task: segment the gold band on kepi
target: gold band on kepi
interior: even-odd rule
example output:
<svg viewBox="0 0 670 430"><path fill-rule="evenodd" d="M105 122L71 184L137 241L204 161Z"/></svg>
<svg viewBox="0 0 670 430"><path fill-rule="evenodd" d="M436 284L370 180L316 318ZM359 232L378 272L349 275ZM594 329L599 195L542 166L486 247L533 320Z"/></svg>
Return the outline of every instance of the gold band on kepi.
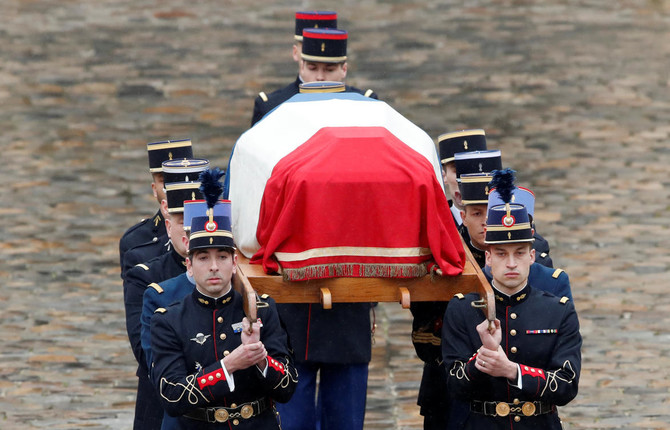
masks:
<svg viewBox="0 0 670 430"><path fill-rule="evenodd" d="M444 133L438 137L439 153L442 165L454 161L454 156L456 153L473 151L483 151L487 149L485 134L484 129L473 129L471 130L465 130L457 132Z"/></svg>
<svg viewBox="0 0 670 430"><path fill-rule="evenodd" d="M345 30L335 29L309 29L305 28L303 31L303 41L301 57L305 61L329 63L341 63L346 61L347 57L347 44L348 34Z"/></svg>
<svg viewBox="0 0 670 430"><path fill-rule="evenodd" d="M305 28L337 28L337 13L333 11L300 11L295 13L295 26L294 39L297 41L303 41L303 32Z"/></svg>
<svg viewBox="0 0 670 430"><path fill-rule="evenodd" d="M162 172L162 164L164 161L188 158L193 158L192 144L190 139L183 139L181 140L172 140L149 143L147 145L148 156L150 171L152 173L158 173Z"/></svg>
<svg viewBox="0 0 670 430"><path fill-rule="evenodd" d="M299 86L299 92L308 94L311 93L336 93L345 91L345 84L341 82L331 81L314 81L316 82L302 83Z"/></svg>

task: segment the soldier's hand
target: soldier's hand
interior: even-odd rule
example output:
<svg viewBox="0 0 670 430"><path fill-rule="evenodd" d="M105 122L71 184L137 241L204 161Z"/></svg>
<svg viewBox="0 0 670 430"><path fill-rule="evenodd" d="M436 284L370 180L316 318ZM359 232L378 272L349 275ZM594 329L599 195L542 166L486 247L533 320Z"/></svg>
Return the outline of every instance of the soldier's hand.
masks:
<svg viewBox="0 0 670 430"><path fill-rule="evenodd" d="M260 333L261 325L257 322L255 322L250 326L254 329L249 331L250 325L249 321L245 316L242 321L242 325L243 329L241 335L241 340L243 344L255 343L260 341Z"/></svg>
<svg viewBox="0 0 670 430"><path fill-rule="evenodd" d="M475 367L479 370L494 377L505 377L511 380L515 380L517 376L517 365L508 359L501 346L499 345L497 349L493 350L483 347L479 351L475 363Z"/></svg>
<svg viewBox="0 0 670 430"><path fill-rule="evenodd" d="M233 350L228 356L224 357L223 361L227 371L231 373L237 370L245 369L251 367L252 365L264 363L267 353L263 343L259 341L251 343L242 344Z"/></svg>
<svg viewBox="0 0 670 430"><path fill-rule="evenodd" d="M497 319L493 321L493 326L494 330L492 331L488 320L485 319L482 323L479 324L476 328L481 340L483 347L494 351L497 350L501 342L502 336L500 325L500 321Z"/></svg>

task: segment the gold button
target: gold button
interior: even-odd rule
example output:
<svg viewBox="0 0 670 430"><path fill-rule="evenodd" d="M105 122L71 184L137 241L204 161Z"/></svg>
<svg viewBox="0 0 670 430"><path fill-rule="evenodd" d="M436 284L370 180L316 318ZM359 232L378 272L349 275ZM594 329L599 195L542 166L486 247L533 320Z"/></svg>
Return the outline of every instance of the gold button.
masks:
<svg viewBox="0 0 670 430"><path fill-rule="evenodd" d="M221 317L218 317L217 321L219 322L217 323L223 323L224 320L223 317L219 316Z"/></svg>
<svg viewBox="0 0 670 430"><path fill-rule="evenodd" d="M514 417L514 420L515 422L519 422L521 419L521 417L517 415Z"/></svg>
<svg viewBox="0 0 670 430"><path fill-rule="evenodd" d="M496 404L496 408L495 408L497 415L503 417L507 416L510 412L510 408L508 404L504 402L500 402Z"/></svg>
<svg viewBox="0 0 670 430"><path fill-rule="evenodd" d="M532 416L535 414L536 410L535 404L531 402L525 402L523 406L522 407L522 413L526 416Z"/></svg>
<svg viewBox="0 0 670 430"><path fill-rule="evenodd" d="M511 313L510 316L511 319L515 319L517 318L517 314L515 313Z"/></svg>
<svg viewBox="0 0 670 430"><path fill-rule="evenodd" d="M518 398L515 398L513 401L513 403L514 405L518 405L520 402Z"/></svg>
<svg viewBox="0 0 670 430"><path fill-rule="evenodd" d="M224 356L224 357L229 355L231 353L227 350L223 352Z"/></svg>
<svg viewBox="0 0 670 430"><path fill-rule="evenodd" d="M229 418L229 414L225 409L221 408L222 409L217 409L215 412L215 421L220 422L226 422Z"/></svg>
<svg viewBox="0 0 670 430"><path fill-rule="evenodd" d="M230 407L233 408L237 408L237 407L236 403L232 403Z"/></svg>
<svg viewBox="0 0 670 430"><path fill-rule="evenodd" d="M515 353L517 352L517 348L516 347L512 347L510 350L511 350L511 353Z"/></svg>
<svg viewBox="0 0 670 430"><path fill-rule="evenodd" d="M233 425L237 426L238 424L239 426L239 421L238 419L234 419L233 421ZM518 419L518 416L517 417Z"/></svg>
<svg viewBox="0 0 670 430"><path fill-rule="evenodd" d="M220 335L220 339L223 340L227 339L226 338L226 334L224 333L223 333Z"/></svg>
<svg viewBox="0 0 670 430"><path fill-rule="evenodd" d="M253 415L253 407L249 404L245 404L247 405L242 406L240 411L240 415L241 415L243 419L248 419L252 417Z"/></svg>
<svg viewBox="0 0 670 430"><path fill-rule="evenodd" d="M510 332L511 335L514 336L518 333L517 332L515 329L512 329Z"/></svg>

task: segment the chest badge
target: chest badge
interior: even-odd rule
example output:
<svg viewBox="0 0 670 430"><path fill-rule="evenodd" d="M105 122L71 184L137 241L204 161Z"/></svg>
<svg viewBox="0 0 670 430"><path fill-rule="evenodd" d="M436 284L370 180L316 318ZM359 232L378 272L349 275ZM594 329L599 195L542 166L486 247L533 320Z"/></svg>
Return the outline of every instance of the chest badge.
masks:
<svg viewBox="0 0 670 430"><path fill-rule="evenodd" d="M199 344L199 345L203 345L205 342L211 335L205 335L201 333L198 333L195 337L190 339L190 340L195 342Z"/></svg>

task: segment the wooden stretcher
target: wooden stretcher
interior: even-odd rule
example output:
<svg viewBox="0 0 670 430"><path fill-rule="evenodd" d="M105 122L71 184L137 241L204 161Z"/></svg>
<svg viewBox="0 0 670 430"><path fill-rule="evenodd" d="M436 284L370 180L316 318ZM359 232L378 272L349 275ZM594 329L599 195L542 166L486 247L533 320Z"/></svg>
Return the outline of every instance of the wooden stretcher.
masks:
<svg viewBox="0 0 670 430"><path fill-rule="evenodd" d="M334 278L304 281L285 281L281 275L266 275L261 265L249 264L249 260L243 256L239 255L237 273L233 281L234 288L244 297L246 315L252 321L256 321L256 312L257 294L268 294L278 303L321 303L325 309L330 309L333 303L360 302L399 302L403 308L409 308L411 301L448 301L457 293L466 294L472 292L478 293L481 299L472 305L480 308L489 321L495 320L495 306L493 292L488 282L468 248L465 244L466 262L462 274L457 276L428 275L418 278Z"/></svg>

